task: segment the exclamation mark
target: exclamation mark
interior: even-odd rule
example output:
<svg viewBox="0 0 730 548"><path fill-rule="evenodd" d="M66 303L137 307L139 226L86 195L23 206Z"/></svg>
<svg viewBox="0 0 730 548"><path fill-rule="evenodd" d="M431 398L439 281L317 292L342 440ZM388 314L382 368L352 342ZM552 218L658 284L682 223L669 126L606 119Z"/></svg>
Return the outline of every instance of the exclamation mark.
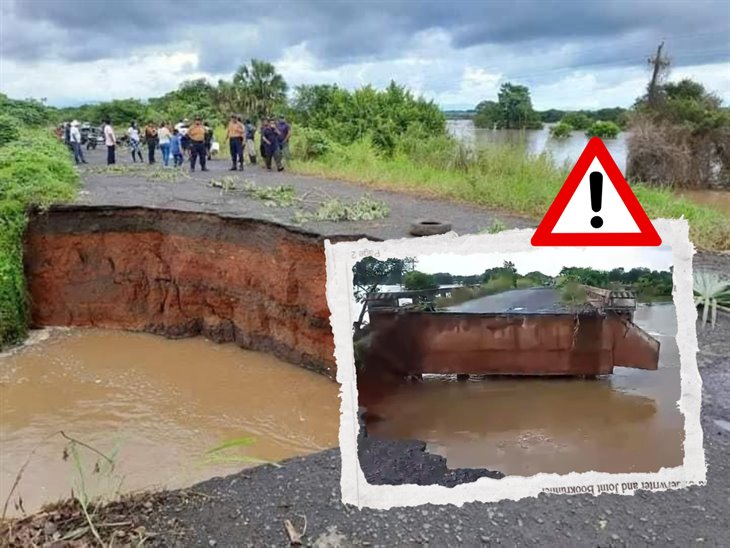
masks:
<svg viewBox="0 0 730 548"><path fill-rule="evenodd" d="M601 172L594 171L590 173L589 179L590 183L591 206L593 211L597 213L601 210L602 196L602 186L603 176ZM597 229L603 225L603 219L599 216L593 216L590 222L593 227Z"/></svg>

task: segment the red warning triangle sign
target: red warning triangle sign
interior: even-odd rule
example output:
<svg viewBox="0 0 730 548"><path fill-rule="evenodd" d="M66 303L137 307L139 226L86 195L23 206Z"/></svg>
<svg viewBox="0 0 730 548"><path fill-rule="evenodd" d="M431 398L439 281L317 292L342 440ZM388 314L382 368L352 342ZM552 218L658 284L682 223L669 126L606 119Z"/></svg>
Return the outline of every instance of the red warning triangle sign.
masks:
<svg viewBox="0 0 730 548"><path fill-rule="evenodd" d="M531 240L532 246L657 246L661 244L661 239L600 137L593 137L589 141L561 189L542 220Z"/></svg>

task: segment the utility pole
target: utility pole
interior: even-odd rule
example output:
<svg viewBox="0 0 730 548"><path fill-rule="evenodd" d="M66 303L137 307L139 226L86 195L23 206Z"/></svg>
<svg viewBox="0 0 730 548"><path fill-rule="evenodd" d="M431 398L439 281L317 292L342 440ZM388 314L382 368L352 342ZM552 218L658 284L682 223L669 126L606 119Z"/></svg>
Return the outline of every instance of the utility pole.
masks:
<svg viewBox="0 0 730 548"><path fill-rule="evenodd" d="M651 80L648 89L648 102L651 107L655 107L657 102L657 86L661 71L665 69L669 66L669 60L662 57L662 51L664 44L663 40L658 46L656 56L648 59L648 63L653 65L653 71Z"/></svg>

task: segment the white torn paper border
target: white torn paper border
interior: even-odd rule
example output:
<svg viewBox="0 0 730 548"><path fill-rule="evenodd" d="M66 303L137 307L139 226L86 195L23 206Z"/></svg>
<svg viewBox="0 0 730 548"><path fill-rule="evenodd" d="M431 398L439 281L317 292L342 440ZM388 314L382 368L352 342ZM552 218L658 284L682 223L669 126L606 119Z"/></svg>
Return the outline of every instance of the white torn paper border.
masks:
<svg viewBox="0 0 730 548"><path fill-rule="evenodd" d="M350 306L353 289L352 267L364 257L373 256L381 260L439 253L470 255L476 253L514 253L535 251L529 240L535 232L531 229L506 231L501 233L459 236L455 233L416 239L412 238L375 242L364 239L354 242L325 243L327 278L326 291L334 337L338 381L341 385L341 412L339 438L342 464L341 471L341 490L343 503L379 509L426 504L462 504L475 501L488 502L534 497L542 493L599 493L599 486L616 486L610 492L628 495L638 490L660 491L704 484L706 480L706 467L700 418L701 404L701 380L697 366L696 309L694 305L692 263L694 248L689 239L689 227L686 220L660 220L651 221L665 244L672 249L673 279L673 297L677 318L677 341L680 357L681 393L678 405L684 417L684 460L681 466L662 469L655 473L619 473L587 472L564 474L542 473L530 477L508 476L501 479L484 478L449 488L437 485L372 485L367 482L358 462L357 440L359 431L358 404Z"/></svg>

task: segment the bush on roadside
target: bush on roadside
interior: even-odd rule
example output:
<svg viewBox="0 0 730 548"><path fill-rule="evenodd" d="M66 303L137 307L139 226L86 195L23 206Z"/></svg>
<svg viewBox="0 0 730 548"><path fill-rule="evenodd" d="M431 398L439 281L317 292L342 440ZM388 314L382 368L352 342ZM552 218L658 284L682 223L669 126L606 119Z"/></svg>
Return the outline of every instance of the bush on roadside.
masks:
<svg viewBox="0 0 730 548"><path fill-rule="evenodd" d="M332 142L323 131L316 129L304 127L298 129L292 136L291 151L294 158L305 161L320 158L332 150Z"/></svg>
<svg viewBox="0 0 730 548"><path fill-rule="evenodd" d="M78 174L72 165L68 149L46 130L21 131L18 139L0 148L0 348L21 341L26 334L28 313L22 254L22 240L26 222L26 208L35 205L44 207L56 202L73 199L78 181Z"/></svg>
<svg viewBox="0 0 730 548"><path fill-rule="evenodd" d="M512 276L506 275L500 275L490 279L481 286L485 294L493 294L502 292L514 288L515 284L515 281Z"/></svg>
<svg viewBox="0 0 730 548"><path fill-rule="evenodd" d="M20 125L17 119L7 114L0 114L0 147L18 139L20 135Z"/></svg>
<svg viewBox="0 0 730 548"><path fill-rule="evenodd" d="M22 126L39 126L48 123L56 118L57 114L57 110L51 107L48 107L39 101L31 99L27 100L22 100L12 99L0 92L0 112L13 118Z"/></svg>

